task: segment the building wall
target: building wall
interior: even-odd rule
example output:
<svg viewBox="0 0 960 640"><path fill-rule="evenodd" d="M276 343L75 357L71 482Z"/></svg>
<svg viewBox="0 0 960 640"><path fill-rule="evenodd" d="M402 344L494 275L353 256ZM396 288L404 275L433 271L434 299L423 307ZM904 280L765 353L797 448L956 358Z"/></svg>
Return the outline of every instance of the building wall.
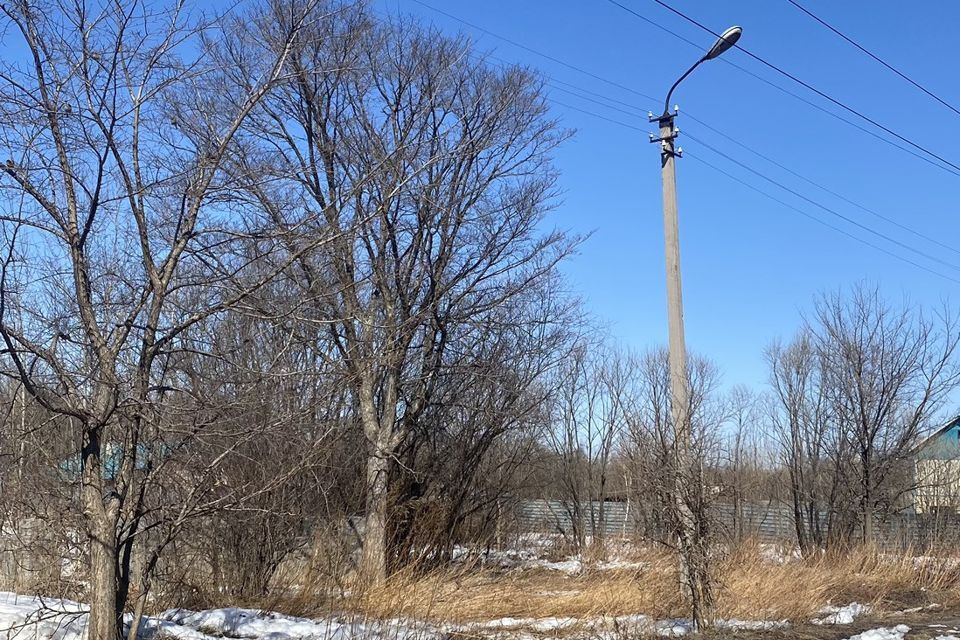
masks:
<svg viewBox="0 0 960 640"><path fill-rule="evenodd" d="M915 462L915 473L914 506L917 513L930 513L935 511L960 512L960 459L919 458Z"/></svg>

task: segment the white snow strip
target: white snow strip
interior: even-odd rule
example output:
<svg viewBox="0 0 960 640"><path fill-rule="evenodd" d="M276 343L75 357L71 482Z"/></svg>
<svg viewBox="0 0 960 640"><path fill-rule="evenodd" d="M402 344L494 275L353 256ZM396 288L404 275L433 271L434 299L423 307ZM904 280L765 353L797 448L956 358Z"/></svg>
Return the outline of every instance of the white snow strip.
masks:
<svg viewBox="0 0 960 640"><path fill-rule="evenodd" d="M4 632L8 640L29 640L38 639L61 640L79 640L86 635L87 617L85 606L66 600L18 595L14 593L0 592L0 631Z"/></svg>
<svg viewBox="0 0 960 640"><path fill-rule="evenodd" d="M585 629L597 634L633 629L643 633L668 637L685 636L692 631L691 622L685 619L656 620L641 614L619 616L518 618L509 617L460 625L448 624L438 625L411 619L371 620L357 621L338 617L311 619L258 610L230 607L203 611L172 609L155 616L144 618L141 623L140 640L221 640L225 638L240 640L437 640L456 632L490 635L495 637L508 636L513 640L539 633L547 633L574 628ZM72 601L22 596L11 593L0 593L0 640L85 640L88 620L87 606ZM715 621L717 627L730 630L763 630L786 626L788 621L756 621L731 619ZM861 638L857 640L901 640L896 638Z"/></svg>
<svg viewBox="0 0 960 640"><path fill-rule="evenodd" d="M795 546L789 547L783 545L765 543L760 545L759 554L762 560L769 563L782 565L792 561L801 559L802 555L799 548Z"/></svg>
<svg viewBox="0 0 960 640"><path fill-rule="evenodd" d="M903 624L892 627L883 627L869 630L853 636L848 640L903 640L904 636L910 631L910 627Z"/></svg>
<svg viewBox="0 0 960 640"><path fill-rule="evenodd" d="M821 617L811 620L812 624L825 625L844 625L853 623L856 618L870 611L870 606L854 602L842 607L828 606L820 610Z"/></svg>
<svg viewBox="0 0 960 640"><path fill-rule="evenodd" d="M787 619L776 621L767 621L745 620L732 619L728 620L719 620L714 622L714 626L723 629L738 631L756 631L776 629L789 627L790 623Z"/></svg>
<svg viewBox="0 0 960 640"><path fill-rule="evenodd" d="M481 629L513 629L524 628L539 631L548 631L568 628L580 622L578 618L566 617L522 618L505 617L498 619L452 627L451 630L465 631Z"/></svg>

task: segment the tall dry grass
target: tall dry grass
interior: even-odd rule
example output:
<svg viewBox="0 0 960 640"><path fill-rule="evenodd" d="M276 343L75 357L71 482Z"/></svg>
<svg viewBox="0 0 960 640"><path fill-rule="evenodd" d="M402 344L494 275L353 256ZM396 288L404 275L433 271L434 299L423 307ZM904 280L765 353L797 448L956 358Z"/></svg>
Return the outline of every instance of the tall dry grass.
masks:
<svg viewBox="0 0 960 640"><path fill-rule="evenodd" d="M367 590L344 603L348 607L381 616L403 615L459 624L478 622L507 617L520 618L565 617L579 618L626 615L640 612L657 616L674 615L680 604L676 586L676 573L666 555L657 555L645 568L633 570L586 571L575 576L543 569L511 571L484 569L433 572L425 576L407 575L394 576L385 585Z"/></svg>
<svg viewBox="0 0 960 640"><path fill-rule="evenodd" d="M895 555L875 547L860 547L816 554L809 558L793 559L780 563L764 560L760 544L749 542L740 545L718 564L717 570L718 594L716 612L718 617L762 619L807 619L828 603L843 605L854 601L889 610L924 605L934 602L952 604L960 593L960 557L925 558L909 550Z"/></svg>
<svg viewBox="0 0 960 640"><path fill-rule="evenodd" d="M595 569L586 561L582 572L572 575L545 569L498 569L466 564L435 571L406 570L392 576L384 585L370 587L354 582L341 598L315 597L309 594L331 593L321 585L301 590L295 597L272 602L270 608L303 615L328 615L332 612L369 619L404 618L465 625L504 618L539 618L554 617L583 619L644 614L654 618L682 617L687 613L679 594L675 557L667 550L635 546L628 559L640 563L639 569ZM869 546L777 562L767 559L762 546L749 540L714 558L717 600L714 614L717 618L757 620L809 620L827 603L843 605L856 601L890 611L937 602L943 604L960 603L960 557L920 558L911 552L893 555Z"/></svg>

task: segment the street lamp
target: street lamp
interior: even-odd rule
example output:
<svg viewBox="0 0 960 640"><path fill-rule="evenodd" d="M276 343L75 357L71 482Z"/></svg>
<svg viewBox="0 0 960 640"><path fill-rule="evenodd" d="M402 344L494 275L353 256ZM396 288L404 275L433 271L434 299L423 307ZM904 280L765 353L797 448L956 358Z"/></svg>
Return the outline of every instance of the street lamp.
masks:
<svg viewBox="0 0 960 640"><path fill-rule="evenodd" d="M692 475L690 452L691 437L690 408L683 314L675 167L675 157L682 154L682 150L674 147L674 142L680 131L673 126L676 114L669 111L670 100L676 87L703 62L716 58L732 47L741 36L742 30L738 25L725 31L706 54L688 69L671 87L666 97L663 114L658 117L650 113L650 122L658 122L660 129L659 137L651 136L651 142L661 143L661 155L667 294L669 363L671 391L671 412L675 436L675 506L677 510L681 572L681 586L691 600L693 624L698 628L703 620L703 604L700 600L705 585L701 583L702 575L697 566L703 559L696 556L703 551L699 537L700 527L694 516L687 491L692 490L695 479Z"/></svg>
<svg viewBox="0 0 960 640"><path fill-rule="evenodd" d="M670 99L676 87L702 63L716 58L734 46L742 34L742 28L738 26L732 26L722 33L709 51L688 69L671 87L666 97L664 109L664 115L668 115Z"/></svg>

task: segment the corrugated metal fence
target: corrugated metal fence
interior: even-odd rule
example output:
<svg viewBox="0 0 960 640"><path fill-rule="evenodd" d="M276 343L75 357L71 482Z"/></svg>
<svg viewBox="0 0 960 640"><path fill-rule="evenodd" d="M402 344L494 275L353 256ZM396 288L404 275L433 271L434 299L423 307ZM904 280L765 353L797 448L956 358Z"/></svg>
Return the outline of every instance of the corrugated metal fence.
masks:
<svg viewBox="0 0 960 640"><path fill-rule="evenodd" d="M636 507L625 501L592 501L582 503L578 512L573 503L557 500L531 499L519 502L516 517L519 530L525 532L569 534L573 531L574 518L579 518L585 535L591 535L600 526L606 535L632 535L650 528L650 524ZM785 505L747 503L736 507L730 504L716 504L712 509L712 518L722 528L756 536L763 540L782 541L794 538L794 529L791 514Z"/></svg>
<svg viewBox="0 0 960 640"><path fill-rule="evenodd" d="M711 506L711 516L715 526L728 535L754 537L764 542L794 543L796 539L792 510L788 504L774 502L768 503L753 503L735 505L728 503L717 503ZM877 523L876 532L877 542L883 546L900 547L911 545L920 547L960 540L960 519L955 517L946 519L933 519L909 512L890 516ZM590 535L600 527L607 536L629 536L651 532L651 524L643 512L629 502L613 501L583 503L578 512L584 535ZM515 513L517 529L522 532L550 533L568 535L572 532L576 512L571 503L558 500L529 499L520 502Z"/></svg>

